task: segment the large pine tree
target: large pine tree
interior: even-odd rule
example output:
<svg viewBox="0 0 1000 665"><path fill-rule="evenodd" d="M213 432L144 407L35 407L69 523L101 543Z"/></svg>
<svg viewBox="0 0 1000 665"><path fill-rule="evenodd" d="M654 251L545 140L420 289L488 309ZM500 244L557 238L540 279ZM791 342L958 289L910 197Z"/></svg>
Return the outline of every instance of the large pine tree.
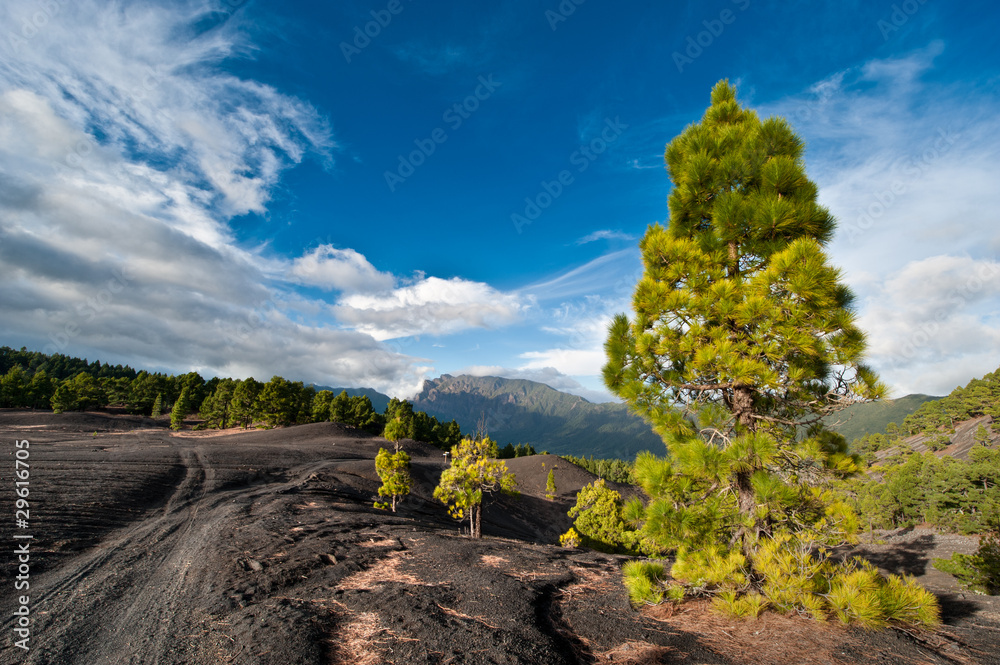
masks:
<svg viewBox="0 0 1000 665"><path fill-rule="evenodd" d="M774 554L783 548L797 548L807 569L810 548L848 538L855 521L847 506L813 486L827 471L849 473L857 469L842 437L823 430L821 417L853 401L881 397L886 389L861 361L866 341L851 312L852 295L822 250L836 228L832 214L817 203L817 187L805 176L802 142L782 118L764 119L738 104L735 89L723 80L712 91L711 104L701 121L688 127L666 147L665 159L673 187L669 198L670 224L650 226L640 244L645 269L633 296L634 320L619 314L610 328L604 377L608 387L649 420L668 445L670 458L639 457L636 474L651 500L644 513L631 515L656 542L679 549L674 574L699 589L714 585L731 590L763 589L774 571ZM809 608L824 591L815 589L803 603Z"/></svg>

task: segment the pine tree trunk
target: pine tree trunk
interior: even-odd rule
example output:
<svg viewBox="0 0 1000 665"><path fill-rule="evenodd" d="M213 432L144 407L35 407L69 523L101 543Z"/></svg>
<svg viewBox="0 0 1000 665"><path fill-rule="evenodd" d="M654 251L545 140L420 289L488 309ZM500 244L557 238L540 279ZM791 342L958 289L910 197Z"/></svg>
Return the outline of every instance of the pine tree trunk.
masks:
<svg viewBox="0 0 1000 665"><path fill-rule="evenodd" d="M482 509L481 505L473 505L471 509L470 519L471 523L471 534L473 538L481 538L481 519Z"/></svg>
<svg viewBox="0 0 1000 665"><path fill-rule="evenodd" d="M744 527L739 530L735 537L740 542L742 551L747 560L747 566L752 572L753 552L752 540L760 533L762 525L754 514L756 509L756 499L751 480L752 470L733 473L732 484L737 496L737 502L740 515L745 518L749 517L753 519L754 526L750 530ZM754 410L752 389L744 386L737 386L734 390L731 401L731 407L738 424L748 432L753 433L756 429L756 421L753 417Z"/></svg>

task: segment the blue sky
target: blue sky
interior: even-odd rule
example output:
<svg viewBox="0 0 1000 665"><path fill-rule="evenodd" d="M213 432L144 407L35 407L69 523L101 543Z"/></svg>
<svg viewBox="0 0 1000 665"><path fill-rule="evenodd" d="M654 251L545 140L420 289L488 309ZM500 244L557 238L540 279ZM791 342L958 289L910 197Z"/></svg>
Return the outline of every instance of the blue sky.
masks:
<svg viewBox="0 0 1000 665"><path fill-rule="evenodd" d="M0 168L0 343L166 370L266 379L274 374L321 384L367 386L405 397L439 374L475 373L534 379L596 400L609 399L599 379L607 321L627 309L641 267L636 246L648 224L668 218L663 146L704 112L713 83L729 77L747 106L787 117L807 144L806 167L840 224L829 254L858 296L858 319L869 334L870 360L896 393L943 393L1000 365L1000 186L1000 48L995 37L1000 11L990 3L896 2L783 3L758 1L680 2L518 1L484 6L415 0L281 3L268 0L129 2L10 0L0 11Z"/></svg>

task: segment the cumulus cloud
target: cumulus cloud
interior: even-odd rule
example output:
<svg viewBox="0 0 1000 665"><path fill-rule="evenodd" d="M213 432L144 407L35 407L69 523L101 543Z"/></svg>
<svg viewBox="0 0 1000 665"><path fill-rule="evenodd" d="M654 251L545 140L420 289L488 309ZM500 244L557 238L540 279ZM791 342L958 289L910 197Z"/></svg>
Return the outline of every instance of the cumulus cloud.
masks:
<svg viewBox="0 0 1000 665"><path fill-rule="evenodd" d="M575 376L591 376L600 374L603 366L606 362L606 357L603 349L588 348L581 349L554 348L541 351L534 351L522 353L518 356L529 361L524 365L524 369L533 369L554 368L563 373Z"/></svg>
<svg viewBox="0 0 1000 665"><path fill-rule="evenodd" d="M1000 262L944 255L911 262L891 275L867 297L859 323L868 332L870 357L874 365L892 379L898 395L911 393L946 394L958 385L967 383L970 378L984 374L1000 365L1000 312L996 306L1000 298Z"/></svg>
<svg viewBox="0 0 1000 665"><path fill-rule="evenodd" d="M302 283L328 289L350 292L361 292L384 291L392 288L396 279L390 274L378 271L363 255L352 249L338 249L326 243L293 261L289 274Z"/></svg>
<svg viewBox="0 0 1000 665"><path fill-rule="evenodd" d="M484 283L455 278L422 277L417 282L378 294L349 294L342 298L333 309L338 319L380 340L426 334L439 335L453 333L472 328L494 328L516 322L531 305L530 299L517 294L503 293Z"/></svg>

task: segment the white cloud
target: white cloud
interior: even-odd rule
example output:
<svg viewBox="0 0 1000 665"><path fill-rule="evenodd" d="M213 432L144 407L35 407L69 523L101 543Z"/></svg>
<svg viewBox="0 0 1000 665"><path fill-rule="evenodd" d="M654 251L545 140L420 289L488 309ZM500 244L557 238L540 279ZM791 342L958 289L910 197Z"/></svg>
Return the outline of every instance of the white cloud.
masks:
<svg viewBox="0 0 1000 665"><path fill-rule="evenodd" d="M642 277L642 265L638 250L632 248L606 254L552 278L525 288L522 292L529 293L542 305L533 318L541 332L549 333L554 342L546 348L524 351L517 356L523 363L517 370L530 372L555 371L581 382L591 391L588 397L600 402L614 399L603 388L600 377L606 360L604 345L611 320L617 313L630 311L630 301L636 282Z"/></svg>
<svg viewBox="0 0 1000 665"><path fill-rule="evenodd" d="M663 169L664 165L662 157L658 159L653 158L651 162L645 162L641 161L637 158L631 160L626 163L629 168L636 170L659 169Z"/></svg>
<svg viewBox="0 0 1000 665"><path fill-rule="evenodd" d="M393 48L392 51L399 60L414 65L424 73L437 76L450 73L459 68L466 68L470 66L470 61L476 56L463 46L452 44L447 44L437 47L431 47L424 44L409 43L404 45Z"/></svg>
<svg viewBox="0 0 1000 665"><path fill-rule="evenodd" d="M635 237L620 231L608 230L599 230L577 240L576 244L580 245L601 240L619 240L634 241Z"/></svg>
<svg viewBox="0 0 1000 665"><path fill-rule="evenodd" d="M62 352L145 366L268 379L273 374L325 384L364 384L395 394L408 394L430 370L423 361L392 350L362 332L344 330L328 317L326 304L296 295L284 278L297 264L300 279L348 288L391 286L391 281L350 250L333 250L292 263L238 247L228 224L234 215L263 211L282 172L311 155L326 165L335 146L325 119L307 104L254 81L238 78L222 69L224 59L252 49L237 17L208 12L204 3L103 3L84 0L72 3L7 2L0 5L0 23L18 27L47 7L59 9L27 40L0 39L0 256L6 283L0 294L0 319L4 338L51 353Z"/></svg>
<svg viewBox="0 0 1000 665"><path fill-rule="evenodd" d="M577 349L555 348L542 351L535 351L522 353L518 356L529 361L524 365L524 369L534 369L553 368L562 373L573 376L592 376L600 374L603 366L607 361L603 349Z"/></svg>
<svg viewBox="0 0 1000 665"><path fill-rule="evenodd" d="M606 361L604 346L610 321L615 314L624 310L622 302L605 300L595 296L580 302L563 304L546 312L548 323L540 329L560 339L558 345L547 349L523 352L518 356L527 362L522 366L526 369L554 368L560 372L574 377L599 376Z"/></svg>
<svg viewBox="0 0 1000 665"><path fill-rule="evenodd" d="M868 333L871 362L898 395L910 392L941 394L997 368L996 342L1000 333L1000 293L984 287L965 302L951 297L1000 255L1000 193L994 179L1000 168L1000 103L995 88L968 82L934 83L928 75L945 46L937 42L902 57L877 60L834 74L800 94L765 107L762 115L776 114L787 118L807 143L806 167L820 188L820 200L839 220L838 232L830 246L831 261L842 268L846 279L858 296L859 320ZM937 330L925 341L928 326Z"/></svg>
<svg viewBox="0 0 1000 665"><path fill-rule="evenodd" d="M470 281L458 278L446 279L426 276L415 283L380 294L350 294L343 297L333 309L340 320L380 340L425 334L439 335L453 333L472 328L493 328L517 322L531 305L531 299L515 294L503 293L484 283Z"/></svg>
<svg viewBox="0 0 1000 665"><path fill-rule="evenodd" d="M519 292L532 295L542 301L564 301L598 294L626 301L631 295L637 282L642 275L641 257L638 248L630 248L605 254L592 260L585 264L562 273L553 278L524 287Z"/></svg>
<svg viewBox="0 0 1000 665"><path fill-rule="evenodd" d="M1000 315L996 304L1000 301L1000 262L941 255L912 262L890 276L866 299L859 323L868 332L870 361L887 376L891 376L898 395L919 392L930 394L948 394L955 386L1000 367Z"/></svg>
<svg viewBox="0 0 1000 665"><path fill-rule="evenodd" d="M325 244L294 260L289 274L304 284L350 292L361 292L384 291L392 288L395 281L392 275L378 271L363 255L352 249L337 249L331 245Z"/></svg>

